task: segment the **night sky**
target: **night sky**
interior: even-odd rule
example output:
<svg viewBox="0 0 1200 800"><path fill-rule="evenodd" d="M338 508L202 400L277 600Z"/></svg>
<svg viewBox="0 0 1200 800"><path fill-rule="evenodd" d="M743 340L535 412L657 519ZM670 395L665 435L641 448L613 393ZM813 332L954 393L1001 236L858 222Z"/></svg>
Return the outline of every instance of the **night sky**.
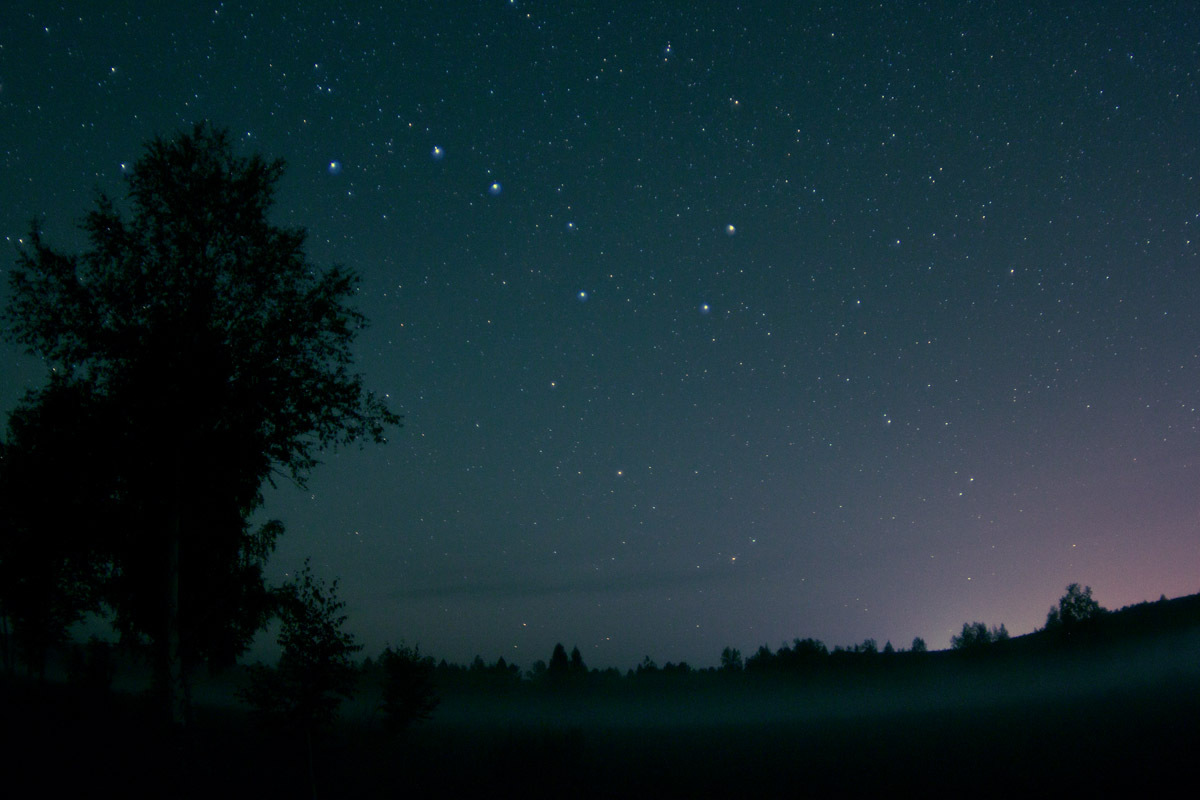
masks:
<svg viewBox="0 0 1200 800"><path fill-rule="evenodd" d="M357 343L358 369L406 420L388 444L331 453L303 491L288 484L268 493L265 511L288 525L270 570L279 579L311 555L319 575L340 578L350 627L371 653L402 640L449 661L547 659L555 642L579 646L589 666L632 667L644 657L711 666L727 644L748 652L807 636L846 646L870 637L905 647L918 635L936 649L973 619L1024 633L1036 628L1069 582L1088 583L1106 608L1200 590L1200 18L1193 4L1019 3L525 3L315 3L62 3L7 1L0 10L0 232L12 257L33 216L44 217L48 241L70 251L84 245L75 225L101 191L123 197L122 176L149 140L209 119L232 132L239 150L287 160L273 220L308 228L310 260L360 270L358 305L373 322ZM45 379L43 364L4 343L0 411Z"/></svg>

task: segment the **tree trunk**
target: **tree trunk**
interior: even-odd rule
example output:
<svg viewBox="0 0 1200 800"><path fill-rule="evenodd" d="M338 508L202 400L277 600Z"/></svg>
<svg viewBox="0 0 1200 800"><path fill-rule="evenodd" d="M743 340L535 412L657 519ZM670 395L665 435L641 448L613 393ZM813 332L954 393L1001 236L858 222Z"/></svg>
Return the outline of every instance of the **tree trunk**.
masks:
<svg viewBox="0 0 1200 800"><path fill-rule="evenodd" d="M5 674L12 675L14 672L14 665L12 657L12 650L9 625L9 619L7 613L0 612L0 642L2 642L3 662Z"/></svg>
<svg viewBox="0 0 1200 800"><path fill-rule="evenodd" d="M311 789L313 800L318 800L315 776L314 756L313 749L311 726L306 726L305 730L308 755L308 765Z"/></svg>
<svg viewBox="0 0 1200 800"><path fill-rule="evenodd" d="M180 554L181 534L180 491L177 467L167 535L168 535L166 588L167 592L165 608L167 617L166 621L165 686L166 700L169 722L175 729L186 725L188 706L188 696L181 651L180 622Z"/></svg>

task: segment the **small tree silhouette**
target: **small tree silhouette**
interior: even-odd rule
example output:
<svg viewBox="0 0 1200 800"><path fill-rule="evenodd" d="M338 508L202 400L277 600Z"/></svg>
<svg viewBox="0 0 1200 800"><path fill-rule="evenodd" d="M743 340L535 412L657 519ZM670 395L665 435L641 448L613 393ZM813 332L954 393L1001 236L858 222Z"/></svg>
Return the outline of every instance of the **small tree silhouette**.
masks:
<svg viewBox="0 0 1200 800"><path fill-rule="evenodd" d="M1065 628L1070 628L1088 620L1099 616L1105 613L1105 609L1096 601L1092 597L1092 591L1089 585L1081 589L1079 583L1072 583L1067 586L1066 593L1060 599L1057 607L1052 607L1048 613L1046 629Z"/></svg>
<svg viewBox="0 0 1200 800"><path fill-rule="evenodd" d="M578 678L587 675L587 668L583 660L580 652L577 646L574 646L571 652L568 665L568 674L574 678Z"/></svg>
<svg viewBox="0 0 1200 800"><path fill-rule="evenodd" d="M381 708L385 718L385 725L390 732L398 734L417 721L429 719L439 702L433 683L434 659L429 656L421 656L417 647L409 648L402 645L394 649L387 647L378 660L383 672L383 698Z"/></svg>
<svg viewBox="0 0 1200 800"><path fill-rule="evenodd" d="M258 665L250 668L250 684L241 694L266 721L304 732L308 755L310 779L316 796L313 766L313 733L332 724L342 700L353 696L359 672L351 657L362 648L355 643L352 635L342 630L346 617L339 613L345 604L337 598L337 580L328 586L312 575L308 559L296 579L278 590L281 628L277 640L283 650L278 665L274 668Z"/></svg>
<svg viewBox="0 0 1200 800"><path fill-rule="evenodd" d="M1081 589L1079 583L1071 583L1057 605L1049 610L1045 630L1063 640L1070 638L1079 628L1089 621L1097 618L1107 612L1093 597L1090 586Z"/></svg>
<svg viewBox="0 0 1200 800"><path fill-rule="evenodd" d="M557 643L552 653L551 658L546 670L546 678L553 682L562 682L567 676L570 669L570 662L566 652L565 648L561 643Z"/></svg>

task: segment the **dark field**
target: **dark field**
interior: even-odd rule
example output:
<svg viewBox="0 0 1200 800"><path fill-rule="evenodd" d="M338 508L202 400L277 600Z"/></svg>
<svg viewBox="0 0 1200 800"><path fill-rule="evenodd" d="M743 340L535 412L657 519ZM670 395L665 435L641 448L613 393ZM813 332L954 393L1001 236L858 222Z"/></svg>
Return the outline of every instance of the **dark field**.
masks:
<svg viewBox="0 0 1200 800"><path fill-rule="evenodd" d="M946 652L893 660L873 669L756 680L753 676L704 674L550 690L525 684L509 691L447 690L433 719L396 738L382 733L369 690L345 707L340 725L315 743L315 779L320 797L399 797L407 795L636 796L871 794L894 791L945 792L969 796L1031 791L1104 793L1127 789L1147 793L1193 779L1200 750L1200 637L1188 631L1137 642L1050 653L1021 653L971 661ZM147 699L133 695L90 696L67 685L7 681L2 696L6 783L21 797L39 793L109 796L275 797L312 796L306 745L300 733L267 733L234 705L200 705L186 742L167 737Z"/></svg>

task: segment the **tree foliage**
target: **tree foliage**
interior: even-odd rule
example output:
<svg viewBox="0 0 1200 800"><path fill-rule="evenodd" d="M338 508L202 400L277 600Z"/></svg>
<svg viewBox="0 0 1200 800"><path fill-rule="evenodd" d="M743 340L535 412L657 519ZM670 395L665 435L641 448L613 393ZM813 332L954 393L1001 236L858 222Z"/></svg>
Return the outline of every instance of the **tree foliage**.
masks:
<svg viewBox="0 0 1200 800"><path fill-rule="evenodd" d="M1092 597L1091 586L1081 588L1078 583L1071 583L1066 587L1066 592L1060 599L1056 607L1051 607L1047 617L1046 630L1068 632L1082 623L1102 615L1107 611Z"/></svg>
<svg viewBox="0 0 1200 800"><path fill-rule="evenodd" d="M152 141L127 178L133 215L127 222L111 199L103 195L82 224L92 247L80 257L60 254L45 244L38 224L31 230L31 251L22 251L11 277L13 292L8 314L15 339L51 363L108 391L156 389L169 394L143 399L136 410L148 414L147 404L158 405L169 424L153 433L178 430L197 434L246 433L252 438L243 467L264 476L269 461L302 482L322 446L365 438L381 440L386 427L399 421L349 370L352 363L350 344L366 318L346 303L358 282L355 273L342 267L315 270L304 255L305 231L272 226L267 218L284 162L235 156L227 133L199 123L190 134ZM177 409L161 401L170 399L185 403Z"/></svg>
<svg viewBox="0 0 1200 800"><path fill-rule="evenodd" d="M81 224L89 243L82 255L63 254L47 245L37 221L10 277L11 291L5 318L8 336L45 361L59 381L78 390L81 408L100 410L109 444L97 491L121 519L102 544L109 570L103 594L128 638L147 637L159 644L168 671L182 672L181 662L224 664L243 651L270 610L261 570L282 525L250 526L249 515L261 504L263 483L280 473L302 485L323 448L366 439L382 442L386 428L400 421L352 370L351 343L366 320L350 303L358 276L344 267L316 268L305 259L303 229L275 227L267 219L284 163L236 155L227 133L200 123L190 132L151 141L128 175L128 216L104 195ZM45 404L45 391L28 399L30 407Z"/></svg>
<svg viewBox="0 0 1200 800"><path fill-rule="evenodd" d="M546 670L546 674L547 678L553 681L560 681L565 680L570 670L570 662L565 647L560 643L556 643Z"/></svg>
<svg viewBox="0 0 1200 800"><path fill-rule="evenodd" d="M796 638L790 647L784 643L774 654L766 645L760 646L756 652L745 660L745 670L749 673L803 672L820 666L830 657L830 652L824 643L819 640L811 638L800 639Z"/></svg>
<svg viewBox="0 0 1200 800"><path fill-rule="evenodd" d="M402 645L394 649L388 646L378 660L383 673L383 697L381 707L387 728L394 733L399 733L415 722L429 718L439 702L433 681L434 661L430 656L421 656L417 647L411 648ZM508 669L502 658L496 667L508 673Z"/></svg>
<svg viewBox="0 0 1200 800"><path fill-rule="evenodd" d="M971 623L964 623L961 633L951 637L951 649L968 652L978 652L993 644L1010 640L1010 635L1004 625L994 626L990 629L983 622L975 622Z"/></svg>
<svg viewBox="0 0 1200 800"><path fill-rule="evenodd" d="M589 673L578 647L574 646L569 655L564 645L560 642L555 644L548 664L544 664L542 669L538 666L541 662L535 663L536 679L543 681L548 685L555 686L577 686L585 682Z"/></svg>
<svg viewBox="0 0 1200 800"><path fill-rule="evenodd" d="M586 676L588 671L578 647L574 645L569 657L568 670L568 674L574 677L579 677Z"/></svg>
<svg viewBox="0 0 1200 800"><path fill-rule="evenodd" d="M352 697L357 684L358 670L352 658L361 648L343 628L346 618L341 612L345 604L337 598L337 580L327 586L313 575L308 560L295 579L277 590L278 612L281 625L277 640L282 652L277 667L258 665L251 668L249 685L242 696L269 720L310 731L324 727L331 723L342 700Z"/></svg>
<svg viewBox="0 0 1200 800"><path fill-rule="evenodd" d="M68 627L89 611L97 610L100 598L96 577L105 573L100 544L112 527L111 510L104 501L111 485L106 470L109 446L105 439L105 421L78 384L56 377L41 391L29 394L9 418L7 441L0 443L0 611L11 626L17 650L30 672L43 675L48 648L63 643Z"/></svg>

